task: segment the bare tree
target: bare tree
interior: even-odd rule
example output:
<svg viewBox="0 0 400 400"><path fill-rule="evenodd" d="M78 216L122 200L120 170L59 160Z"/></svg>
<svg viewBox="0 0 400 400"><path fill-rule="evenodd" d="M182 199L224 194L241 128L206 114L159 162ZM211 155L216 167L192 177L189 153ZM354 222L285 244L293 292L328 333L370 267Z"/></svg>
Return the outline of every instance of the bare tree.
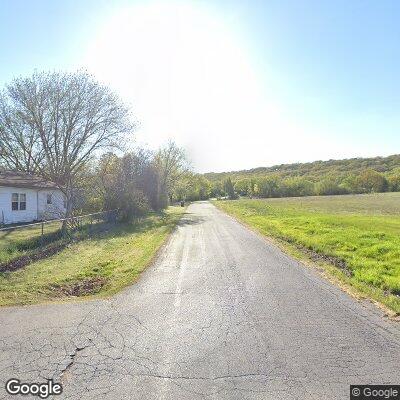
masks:
<svg viewBox="0 0 400 400"><path fill-rule="evenodd" d="M20 118L16 109L12 107L10 100L3 92L0 96L0 165L8 169L17 170L27 172L38 172L38 165L42 164L44 160L44 153L40 150L39 138L36 131L34 130Z"/></svg>
<svg viewBox="0 0 400 400"><path fill-rule="evenodd" d="M90 159L102 149L118 146L125 135L133 130L134 126L130 119L130 112L109 88L100 84L89 74L85 72L70 73L54 72L34 73L30 78L17 78L4 89L0 96L0 165L10 168L30 172L34 172L56 183L65 194L67 205L67 216L71 214L75 179Z"/></svg>

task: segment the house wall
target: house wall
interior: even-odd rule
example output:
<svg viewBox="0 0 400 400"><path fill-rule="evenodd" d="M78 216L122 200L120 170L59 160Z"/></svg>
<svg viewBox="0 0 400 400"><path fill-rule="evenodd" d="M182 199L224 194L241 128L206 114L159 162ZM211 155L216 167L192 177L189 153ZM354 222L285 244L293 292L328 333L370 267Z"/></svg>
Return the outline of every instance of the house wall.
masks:
<svg viewBox="0 0 400 400"><path fill-rule="evenodd" d="M0 187L0 223L8 224L13 223L25 222L29 222L37 219L37 190L33 189L27 189L11 187ZM26 210L19 210L13 211L11 204L12 193L22 193L26 194Z"/></svg>
<svg viewBox="0 0 400 400"><path fill-rule="evenodd" d="M55 189L45 189L47 190L40 189L38 197L38 202L39 200L38 207L39 212L38 215L38 219L43 219L45 220L57 218L63 218L65 214L64 201L64 197L63 193L59 190ZM52 204L47 204L47 195L50 194L52 198Z"/></svg>
<svg viewBox="0 0 400 400"><path fill-rule="evenodd" d="M0 187L0 223L8 224L15 223L31 222L36 220L58 218L62 218L65 214L64 201L64 197L61 191L57 189L33 189L10 187ZM26 194L26 210L12 210L12 193ZM52 204L47 204L47 194L52 194Z"/></svg>

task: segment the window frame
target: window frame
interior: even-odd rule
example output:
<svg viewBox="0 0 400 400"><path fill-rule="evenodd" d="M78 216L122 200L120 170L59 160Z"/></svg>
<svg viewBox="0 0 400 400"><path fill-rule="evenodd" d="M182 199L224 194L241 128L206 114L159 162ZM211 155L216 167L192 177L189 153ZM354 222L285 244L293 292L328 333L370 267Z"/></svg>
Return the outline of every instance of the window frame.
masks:
<svg viewBox="0 0 400 400"><path fill-rule="evenodd" d="M26 211L27 201L27 197L26 193L12 192L11 195L11 211Z"/></svg>
<svg viewBox="0 0 400 400"><path fill-rule="evenodd" d="M11 192L11 210L14 211L19 211L19 193L17 193L13 192L12 194ZM16 209L14 206L16 203Z"/></svg>
<svg viewBox="0 0 400 400"><path fill-rule="evenodd" d="M26 211L26 207L27 203L26 198L26 193L20 193L19 196L19 210L22 211ZM23 198L24 200L21 199Z"/></svg>

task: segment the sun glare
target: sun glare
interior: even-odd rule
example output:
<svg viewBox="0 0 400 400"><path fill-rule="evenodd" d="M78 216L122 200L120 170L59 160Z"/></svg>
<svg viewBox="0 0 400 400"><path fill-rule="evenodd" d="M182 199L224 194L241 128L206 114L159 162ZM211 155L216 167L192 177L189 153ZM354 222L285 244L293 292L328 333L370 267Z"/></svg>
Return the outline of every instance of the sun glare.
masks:
<svg viewBox="0 0 400 400"><path fill-rule="evenodd" d="M208 8L188 2L165 5L158 3L121 9L109 18L107 23L100 27L88 51L86 63L96 76L112 86L131 104L140 124L140 128L136 135L139 142L154 147L171 137L186 148L193 160L194 166L199 171L207 169L211 159L215 169L226 168L226 157L236 158L235 166L246 167L249 159L241 161L239 156L245 151L252 153L252 162L261 163L263 159L273 162L275 149L291 140L292 145L287 157L294 156L297 148L304 140L312 140L310 130L306 131L299 126L298 121L294 124L277 100L277 96L268 95L268 90L263 85L250 54L231 25L227 25L219 15ZM218 163L221 145L226 148L226 156Z"/></svg>

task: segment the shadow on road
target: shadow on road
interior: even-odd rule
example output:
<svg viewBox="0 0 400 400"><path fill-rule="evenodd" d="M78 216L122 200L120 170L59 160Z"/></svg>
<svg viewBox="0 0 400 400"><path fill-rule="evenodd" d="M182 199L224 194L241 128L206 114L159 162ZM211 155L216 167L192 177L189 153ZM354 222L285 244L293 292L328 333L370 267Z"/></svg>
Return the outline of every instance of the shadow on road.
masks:
<svg viewBox="0 0 400 400"><path fill-rule="evenodd" d="M191 213L186 213L179 221L177 224L179 226L192 225L196 225L201 223L205 221L205 218L199 216Z"/></svg>

